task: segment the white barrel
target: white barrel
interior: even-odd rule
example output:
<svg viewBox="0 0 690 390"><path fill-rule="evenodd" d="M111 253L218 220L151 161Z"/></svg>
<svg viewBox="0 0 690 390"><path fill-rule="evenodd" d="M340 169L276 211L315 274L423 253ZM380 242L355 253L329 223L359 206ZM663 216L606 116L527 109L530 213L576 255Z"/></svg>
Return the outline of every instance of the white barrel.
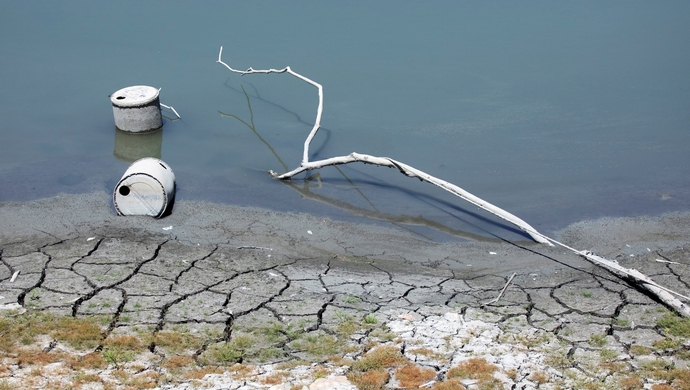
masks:
<svg viewBox="0 0 690 390"><path fill-rule="evenodd" d="M159 218L163 216L171 205L174 198L175 188L175 177L171 168L162 160L155 158L143 158L131 164L115 187L113 198L114 205L119 215L147 215Z"/></svg>
<svg viewBox="0 0 690 390"><path fill-rule="evenodd" d="M147 86L130 86L114 92L111 96L115 124L118 129L130 132L144 132L153 130L163 127L159 96L159 90L153 87Z"/></svg>

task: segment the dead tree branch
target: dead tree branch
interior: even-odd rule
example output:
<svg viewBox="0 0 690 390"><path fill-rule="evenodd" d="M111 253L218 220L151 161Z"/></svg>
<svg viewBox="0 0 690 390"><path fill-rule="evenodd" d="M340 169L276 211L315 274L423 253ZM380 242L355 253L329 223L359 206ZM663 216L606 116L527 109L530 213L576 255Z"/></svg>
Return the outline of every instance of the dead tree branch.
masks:
<svg viewBox="0 0 690 390"><path fill-rule="evenodd" d="M314 86L318 89L319 100L315 122L313 127L304 143L302 162L298 168L283 174L278 174L270 170L271 177L282 180L289 179L302 172L329 166L347 164L355 162L360 162L395 168L408 177L414 177L435 185L513 224L531 236L535 241L549 245L553 245L527 223L514 215L473 195L459 187L430 175L403 163L386 157L378 157L356 153L345 156L331 158L313 162L309 162L309 145L320 127L323 108L323 86L293 71L289 66L281 69L256 70L250 67L245 71L236 70L222 61L222 53L223 49L221 46L217 62L231 71L242 75L253 74L288 73Z"/></svg>
<svg viewBox="0 0 690 390"><path fill-rule="evenodd" d="M293 71L289 66L282 69L255 70L251 67L244 71L234 69L221 60L223 48L221 45L217 61L231 71L242 75L253 74L288 73L318 88L318 105L316 119L313 127L304 143L303 157L300 166L286 173L280 174L269 170L270 175L275 179L286 180L302 172L326 167L359 162L394 168L403 174L435 185L496 216L511 223L528 234L537 242L546 244L551 246L558 245L583 257L594 264L602 266L617 276L630 280L659 298L662 302L675 310L684 317L690 317L690 307L679 300L676 296L688 300L689 298L665 287L661 286L639 271L622 267L618 263L596 255L588 251L580 251L549 237L544 235L516 216L476 196L453 184L437 178L401 162L387 157L378 157L354 152L346 156L334 157L313 162L309 161L309 145L319 129L323 108L323 87L318 83ZM503 290L496 301L503 295ZM509 281L504 289L508 287Z"/></svg>

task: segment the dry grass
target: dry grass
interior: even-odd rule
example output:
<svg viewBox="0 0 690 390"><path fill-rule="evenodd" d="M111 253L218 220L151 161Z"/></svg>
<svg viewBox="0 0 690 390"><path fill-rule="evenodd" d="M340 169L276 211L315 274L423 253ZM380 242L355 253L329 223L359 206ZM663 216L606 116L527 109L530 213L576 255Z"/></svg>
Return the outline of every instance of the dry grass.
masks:
<svg viewBox="0 0 690 390"><path fill-rule="evenodd" d="M407 353L408 352L415 355L430 356L435 354L436 353L432 350L428 348L422 347L418 348L407 349Z"/></svg>
<svg viewBox="0 0 690 390"><path fill-rule="evenodd" d="M229 371L233 374L233 378L234 377L245 379L250 377L255 374L255 368L252 366L244 364L236 364L231 367Z"/></svg>
<svg viewBox="0 0 690 390"><path fill-rule="evenodd" d="M327 377L330 373L330 371L326 368L320 365L319 364L312 372L312 378L314 379L318 379Z"/></svg>
<svg viewBox="0 0 690 390"><path fill-rule="evenodd" d="M642 376L665 382L675 389L690 389L690 369L686 368L676 368L670 363L659 358L658 360L652 361L643 366L639 373Z"/></svg>
<svg viewBox="0 0 690 390"><path fill-rule="evenodd" d="M547 373L543 371L535 371L530 375L528 379L537 383L537 385L541 385L541 384L549 382L551 380L551 376Z"/></svg>
<svg viewBox="0 0 690 390"><path fill-rule="evenodd" d="M390 378L387 369L407 363L407 361L400 352L398 348L390 346L382 346L370 351L360 360L353 362L350 372L347 375L348 379L353 383L361 390L371 390L382 389Z"/></svg>
<svg viewBox="0 0 690 390"><path fill-rule="evenodd" d="M81 356L79 355L74 355L70 356L66 359L66 363L70 368L74 370L87 369L102 369L108 366L107 364L100 354L95 352L93 352Z"/></svg>
<svg viewBox="0 0 690 390"><path fill-rule="evenodd" d="M24 366L37 365L43 366L49 364L57 362L63 359L64 355L61 353L57 353L45 352L39 349L31 348L23 349L25 348L19 350L17 355L16 362L20 367Z"/></svg>
<svg viewBox="0 0 690 390"><path fill-rule="evenodd" d="M391 368L406 363L407 361L400 352L398 348L390 346L381 346L381 347L374 349L369 352L361 359L354 362L351 366L351 370L357 372L364 372L384 368Z"/></svg>
<svg viewBox="0 0 690 390"><path fill-rule="evenodd" d="M77 373L73 382L72 383L73 388L80 388L84 385L90 383L94 383L96 382L103 383L102 378L96 374Z"/></svg>
<svg viewBox="0 0 690 390"><path fill-rule="evenodd" d="M140 333L105 336L105 329L99 317L70 317L29 310L25 313L0 313L0 358L4 358L4 365L0 365L0 390L12 387L8 378L4 383L1 377L9 377L21 367L22 380L45 389L95 387L106 389L137 389L154 388L163 383L189 382L193 384L207 375L226 373L236 379L254 380L267 385L285 383L288 373L280 372L258 378L256 366L244 364L260 361L262 351L277 349L287 358L290 351L302 352L304 361L292 360L281 365L286 369L299 365L309 365L316 361L351 367L346 377L360 389L384 389L394 375L399 388L412 389L434 380L438 374L433 370L411 362L400 353L399 346L372 338L365 340L361 357L355 361L341 358L348 346L342 336L359 329L348 322L339 327L336 336L322 332L292 332L288 337L286 328L277 326L260 332L234 332L230 342L212 344L196 359L191 352L200 350L210 337L174 330L154 333L151 327ZM611 374L613 381L605 384L595 380L577 381L576 388L607 388L611 386L625 390L642 389L645 382L654 381L653 390L690 389L690 369L674 365L662 358L648 363L633 373L629 362L600 361L591 365L597 377ZM461 379L474 379L479 390L502 388L502 381L493 377L499 368L482 358L470 358L447 371L446 380L424 388L435 390L464 390ZM674 353L681 353L688 323L668 316L660 326L671 336L664 340L664 349L674 349ZM150 345L155 345L167 357L153 366L160 365L162 374L130 361L147 357L144 353ZM539 387L564 385L564 381L540 370L527 377ZM575 363L564 354L553 352L546 360L556 368L571 368ZM406 351L426 359L444 358L444 356L418 344ZM310 369L312 380L326 377L331 374L326 367L317 364ZM631 355L649 355L659 351L634 344L629 351ZM58 352L66 345L84 351L103 345L101 352ZM50 341L49 336L61 344L51 352L45 352L40 348ZM514 380L518 376L516 370L503 372ZM94 371L108 368L108 363L114 364L106 375ZM270 335L273 344L265 344ZM44 366L59 362L63 365Z"/></svg>
<svg viewBox="0 0 690 390"><path fill-rule="evenodd" d="M466 390L466 389L461 383L458 379L452 379L442 382L438 382L434 384L431 388L431 390Z"/></svg>
<svg viewBox="0 0 690 390"><path fill-rule="evenodd" d="M132 377L125 383L130 386L134 387L136 389L150 389L158 387L158 382L160 378L160 374L156 372L151 371L148 371L138 374L137 374Z"/></svg>
<svg viewBox="0 0 690 390"><path fill-rule="evenodd" d="M489 363L483 358L471 358L460 363L449 370L447 376L449 379L456 378L465 378L478 380L483 379L491 378L497 369L495 365Z"/></svg>
<svg viewBox="0 0 690 390"><path fill-rule="evenodd" d="M633 375L619 379L618 384L621 390L635 390L644 388L644 381L640 377Z"/></svg>
<svg viewBox="0 0 690 390"><path fill-rule="evenodd" d="M68 343L69 345L78 350L92 349L98 346L103 337L102 333L103 329L96 321L96 319L87 318L61 317L57 321L57 326L50 334L56 340Z"/></svg>
<svg viewBox="0 0 690 390"><path fill-rule="evenodd" d="M412 363L409 363L397 369L395 373L395 377L403 388L416 388L436 378L436 370L429 368L423 368L416 364Z"/></svg>
<svg viewBox="0 0 690 390"><path fill-rule="evenodd" d="M222 374L225 370L220 367L208 366L206 367L196 367L184 373L182 376L187 379L198 379L196 380L202 379L205 375L210 374Z"/></svg>
<svg viewBox="0 0 690 390"><path fill-rule="evenodd" d="M163 367L174 372L179 371L185 368L192 367L194 364L194 358L191 356L184 356L177 355L179 356L173 356L165 359L162 363Z"/></svg>
<svg viewBox="0 0 690 390"><path fill-rule="evenodd" d="M136 352L144 351L144 347L142 341L138 337L131 335L117 335L113 336L109 336L103 343L103 346L106 347L114 348Z"/></svg>
<svg viewBox="0 0 690 390"><path fill-rule="evenodd" d="M28 311L22 314L14 312L4 313L0 318L0 350L9 353L14 352L18 344L27 345L34 344L38 335L49 335L56 340L64 342L79 350L94 348L101 342L103 328L98 324L103 318L95 316L87 318L59 316L51 313L32 311Z"/></svg>
<svg viewBox="0 0 690 390"><path fill-rule="evenodd" d="M645 346L635 345L630 346L630 347L628 352L632 355L647 355L652 353L654 351L650 348Z"/></svg>
<svg viewBox="0 0 690 390"><path fill-rule="evenodd" d="M282 383L284 381L286 374L283 372L276 372L272 374L261 378L260 382L264 384L270 385L274 385Z"/></svg>
<svg viewBox="0 0 690 390"><path fill-rule="evenodd" d="M376 369L363 372L352 372L347 375L347 377L352 383L356 385L359 390L379 390L384 388L390 377L387 371L383 369Z"/></svg>
<svg viewBox="0 0 690 390"><path fill-rule="evenodd" d="M180 353L184 351L197 350L205 343L203 339L192 334L176 332L159 332L154 336L153 336L151 341L158 347L164 348L171 353Z"/></svg>
<svg viewBox="0 0 690 390"><path fill-rule="evenodd" d="M477 384L480 389L490 389L503 387L502 386L499 381L493 377L494 372L498 370L498 367L489 363L483 358L471 358L460 363L456 366L450 369L447 374L448 379L458 378L459 379L472 379L477 380Z"/></svg>

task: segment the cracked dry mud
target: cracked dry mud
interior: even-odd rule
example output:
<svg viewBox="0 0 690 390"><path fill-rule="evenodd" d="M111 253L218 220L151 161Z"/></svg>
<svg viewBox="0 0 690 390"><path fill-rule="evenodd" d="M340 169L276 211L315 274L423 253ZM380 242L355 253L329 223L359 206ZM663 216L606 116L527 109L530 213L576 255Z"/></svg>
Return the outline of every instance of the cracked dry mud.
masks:
<svg viewBox="0 0 690 390"><path fill-rule="evenodd" d="M359 360L375 345L394 345L409 361L434 370L434 380L442 384L452 367L472 357L481 357L501 369L495 376L506 388L577 387L587 382L615 389L620 380L635 374L651 361L664 361L682 368L688 363L673 349L659 348L658 342L670 336L657 324L667 311L652 298L604 270L552 248L524 243L438 244L375 229L367 238L349 225L303 216L282 216L289 229L273 218L269 221L252 214L219 222L214 210L214 223L206 225L184 219L194 212L182 204L179 217L158 221L110 217L105 220L69 220L58 228L35 229L36 222L26 221L31 230L4 231L0 245L0 303L76 317L103 316L103 341L114 335L149 333L148 356L139 371L165 372L160 363L171 355L168 346L156 344L156 334L183 329L201 340L188 354L198 361L218 347L250 335L252 343L236 361L251 365L251 375L239 376L231 372L206 376L204 385L215 388L319 388L319 381L342 378L348 367L329 360L328 354ZM681 292L687 292L690 252L678 244L684 237L673 237L662 247L649 248L644 233L629 244L608 242L605 254L652 277L655 281ZM345 338L337 348L320 350L309 345ZM8 380L23 379L20 367L11 367L1 374ZM161 379L159 387L186 388L196 382L189 380L167 383ZM575 242L584 243L579 226L562 234ZM513 271L517 274L498 303L483 305L498 296ZM278 363L311 362L304 368L281 369ZM639 374L646 387L664 381ZM464 387L480 387L479 381L464 377ZM280 384L262 380L282 371ZM400 386L392 368L388 387ZM270 338L258 330L280 328ZM51 340L45 351L65 347ZM356 327L344 334L342 325L349 321ZM41 208L15 212L21 219L22 213L40 213ZM160 229L171 222L176 235ZM325 379L313 373L326 366ZM602 363L621 363L616 371ZM336 386L354 388L346 379ZM201 240L197 230L211 231ZM540 380L535 373L544 373L549 380ZM49 373L42 384L51 383Z"/></svg>

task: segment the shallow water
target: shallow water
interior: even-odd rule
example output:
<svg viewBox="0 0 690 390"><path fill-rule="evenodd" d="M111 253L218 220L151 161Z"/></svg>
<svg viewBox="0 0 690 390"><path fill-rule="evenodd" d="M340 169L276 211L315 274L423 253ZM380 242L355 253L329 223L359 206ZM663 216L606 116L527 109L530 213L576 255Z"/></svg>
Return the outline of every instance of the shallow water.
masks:
<svg viewBox="0 0 690 390"><path fill-rule="evenodd" d="M227 2L123 2L10 2L0 12L0 119L0 201L33 199L60 194L112 190L135 153L158 154L175 170L178 186L177 198L272 208L281 211L305 212L351 221L397 225L436 240L491 234L510 239L520 236L515 231L468 204L428 184L406 178L392 170L359 164L319 170L309 181L275 182L266 174L267 170L285 171L299 165L305 138L313 124L317 103L316 89L288 75L237 76L216 63L219 46L224 46L224 61L237 68L280 68L286 66L324 85L325 104L321 130L311 147L312 160L357 152L392 157L457 185L513 213L547 234L574 221L605 216L630 216L690 209L690 113L690 6L687 2L639 3L624 2L518 3L439 2L433 7L419 3ZM116 134L108 95L121 88L139 83L161 88L161 102L175 107L182 120L166 109L163 133L133 142L146 151L131 151L132 140Z"/></svg>

